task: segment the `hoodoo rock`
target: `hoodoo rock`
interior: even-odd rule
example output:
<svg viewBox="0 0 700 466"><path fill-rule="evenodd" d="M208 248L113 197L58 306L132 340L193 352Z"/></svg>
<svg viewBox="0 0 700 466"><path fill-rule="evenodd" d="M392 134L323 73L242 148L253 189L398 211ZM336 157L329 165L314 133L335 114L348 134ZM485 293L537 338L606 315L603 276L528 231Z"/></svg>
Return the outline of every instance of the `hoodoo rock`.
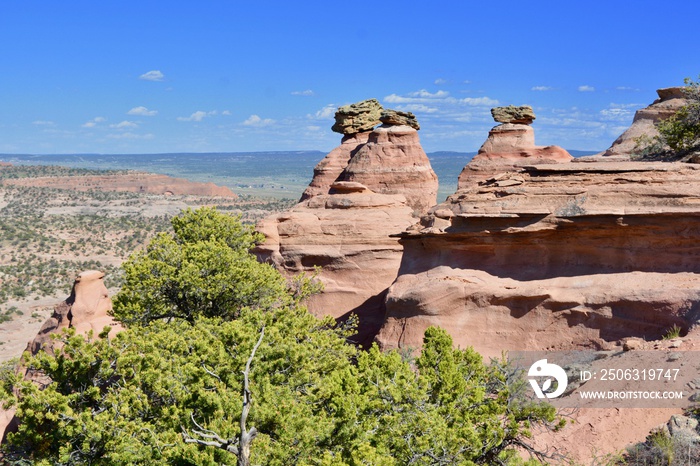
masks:
<svg viewBox="0 0 700 466"><path fill-rule="evenodd" d="M536 146L534 131L530 124L536 118L530 106L509 107L498 107L491 110L495 121L503 123L492 128L486 140L479 150L477 154L463 170L458 179L458 189L478 185L500 172L517 170L519 166L546 163L559 163L572 161L573 157L563 148L556 146Z"/></svg>
<svg viewBox="0 0 700 466"><path fill-rule="evenodd" d="M342 182L334 185L333 193L318 195L301 202L289 211L269 217L258 224L258 230L266 236L265 242L256 248L255 253L263 260L273 264L284 273L292 275L304 272L313 272L314 267L321 267L319 278L325 287L322 293L311 297L307 304L311 312L318 316L330 315L338 319L347 318L352 312L359 317L360 327L357 339L362 344L369 344L384 321L384 299L386 290L396 278L401 260L402 248L397 239L390 236L409 227L415 220L404 196L399 194L390 195L374 193L358 183Z"/></svg>
<svg viewBox="0 0 700 466"><path fill-rule="evenodd" d="M659 98L646 108L638 110L635 114L632 125L621 135L617 138L609 148L601 154L604 157L616 156L617 158L630 156L639 152L638 145L639 138L643 136L647 139L652 139L659 134L656 128L657 123L672 116L682 107L688 103L684 93L684 87L670 87L656 90Z"/></svg>
<svg viewBox="0 0 700 466"><path fill-rule="evenodd" d="M375 193L404 195L409 206L419 213L425 213L427 209L436 203L438 181L427 156L421 146L417 131L418 124L412 113L381 109L384 122L372 131L357 132L344 136L339 147L330 152L314 169L314 177L299 201L304 201L317 195L330 193L331 185L336 182L347 181L360 183ZM335 129L341 121L346 122L347 115L362 115L359 109L374 108L374 98L337 109ZM381 123L378 119L370 129Z"/></svg>
<svg viewBox="0 0 700 466"><path fill-rule="evenodd" d="M52 316L46 321L33 341L28 344L26 351L34 355L42 351L52 354L60 347L61 343L51 338L51 334L59 334L66 329L75 329L77 335L85 335L92 330L95 337L106 327L111 327L110 336L122 329L108 313L113 307L103 280L105 273L94 270L81 272L76 278L69 297L55 307ZM17 429L17 421L14 408L4 409L0 402L0 443L4 440L6 433ZM45 384L51 381L42 373L20 368L25 378L36 383Z"/></svg>
<svg viewBox="0 0 700 466"><path fill-rule="evenodd" d="M366 131L371 131L376 125L380 124L380 119L381 115L384 110L380 103L375 99L369 99L349 105L347 105L339 108L335 115L335 123L331 130L346 135L350 135Z"/></svg>
<svg viewBox="0 0 700 466"><path fill-rule="evenodd" d="M55 341L51 339L51 334L58 334L64 329L74 328L79 335L83 335L92 330L95 335L99 334L106 325L115 328L111 332L118 331L120 327L108 313L112 308L112 303L103 281L104 273L96 270L81 272L75 280L69 297L55 307L52 316L46 321L33 341L28 344L27 351L34 355L41 350L52 353L54 348Z"/></svg>
<svg viewBox="0 0 700 466"><path fill-rule="evenodd" d="M402 248L397 238L390 237L415 223L417 214L424 213L436 202L438 180L420 143L417 130L398 117L410 119L411 115L390 111L384 114L392 116L376 129L344 136L340 146L329 153L315 168L314 177L298 204L289 211L269 217L258 224L258 230L265 234L267 240L254 251L261 259L272 263L284 273L295 274L321 267L319 278L324 285L324 293L310 298L309 308L315 315L330 315L341 319L353 313L360 317L359 342L369 344L384 321L384 301L386 290L396 278L401 260ZM344 107L338 110L336 121L343 121L349 111Z"/></svg>

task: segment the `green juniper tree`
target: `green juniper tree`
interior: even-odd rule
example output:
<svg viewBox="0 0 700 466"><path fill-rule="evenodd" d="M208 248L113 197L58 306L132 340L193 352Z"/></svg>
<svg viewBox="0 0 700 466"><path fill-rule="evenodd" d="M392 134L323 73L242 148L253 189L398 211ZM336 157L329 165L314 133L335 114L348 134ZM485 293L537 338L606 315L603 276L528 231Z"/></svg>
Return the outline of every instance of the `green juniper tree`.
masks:
<svg viewBox="0 0 700 466"><path fill-rule="evenodd" d="M396 352L381 352L375 345L365 352L346 342L353 326L338 327L332 318L316 319L300 303L298 297L275 270L258 264L245 251L258 237L229 217L207 209L186 213L175 222L175 235L154 240L146 252L132 258L126 269L126 288L115 300L115 314L127 328L111 339L76 336L71 330L59 337L64 344L53 356L43 353L23 361L26 368L50 381L44 387L3 371L0 398L17 409L19 427L0 448L6 464L115 465L139 464L204 465L239 464L344 466L463 465L525 464L516 450L526 448L532 425L554 423L556 414L550 405L525 403L502 362L485 365L475 351L455 349L447 332L433 327L426 332L422 354L411 363Z"/></svg>

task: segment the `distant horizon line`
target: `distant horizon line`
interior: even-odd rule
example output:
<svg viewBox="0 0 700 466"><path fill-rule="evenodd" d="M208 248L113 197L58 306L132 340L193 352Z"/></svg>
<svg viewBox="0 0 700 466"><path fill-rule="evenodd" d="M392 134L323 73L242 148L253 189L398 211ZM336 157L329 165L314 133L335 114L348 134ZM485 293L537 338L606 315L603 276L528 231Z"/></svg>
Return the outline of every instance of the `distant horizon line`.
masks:
<svg viewBox="0 0 700 466"><path fill-rule="evenodd" d="M8 156L17 157L67 156L123 156L146 155L191 155L240 154L301 154L318 153L327 154L329 151L314 149L306 150L288 150L266 151L230 151L188 152L184 151L180 152L144 152L122 153L75 152L53 153L15 153L11 152L5 153L0 153L0 158ZM426 154L450 153L459 154L475 155L479 151L434 150L436 151L426 151ZM590 153L592 154L601 152L604 150L584 149L564 149L571 153Z"/></svg>

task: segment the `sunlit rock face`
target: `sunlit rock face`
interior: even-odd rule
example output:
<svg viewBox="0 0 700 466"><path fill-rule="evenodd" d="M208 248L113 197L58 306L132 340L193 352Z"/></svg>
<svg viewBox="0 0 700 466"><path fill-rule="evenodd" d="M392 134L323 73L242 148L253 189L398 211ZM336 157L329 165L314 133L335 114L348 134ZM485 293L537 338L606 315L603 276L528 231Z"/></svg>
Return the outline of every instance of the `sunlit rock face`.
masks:
<svg viewBox="0 0 700 466"><path fill-rule="evenodd" d="M586 347L608 348L624 337L660 338L674 324L688 330L700 318L700 168L693 164L636 162L574 163L523 165L459 190L443 203L433 207L420 223L402 235L404 253L398 278L388 291L386 320L377 339L386 348L405 346L420 348L424 329L433 324L448 329L459 346L473 346L484 354L497 355L504 349L536 349Z"/></svg>
<svg viewBox="0 0 700 466"><path fill-rule="evenodd" d="M400 233L417 221L418 217L436 203L438 180L420 143L417 130L418 124L412 114L377 108L375 102L364 101L352 106L342 107L336 114L335 130L345 133L340 146L333 150L315 167L313 179L296 206L287 212L271 216L258 224L258 230L265 234L267 240L254 250L260 259L274 264L282 272L291 275L321 267L318 278L324 285L324 292L311 298L308 305L312 313L343 319L354 313L361 319L357 341L364 344L371 342L384 320L384 300L387 289L396 278L401 260L402 247L397 238L390 236Z"/></svg>
<svg viewBox="0 0 700 466"><path fill-rule="evenodd" d="M609 148L599 155L616 158L633 156L640 151L638 145L640 136L650 140L659 134L655 125L660 121L668 118L673 115L682 107L688 103L682 87L672 87L657 90L658 98L649 106L639 110L635 114L632 125L621 135L617 138Z"/></svg>

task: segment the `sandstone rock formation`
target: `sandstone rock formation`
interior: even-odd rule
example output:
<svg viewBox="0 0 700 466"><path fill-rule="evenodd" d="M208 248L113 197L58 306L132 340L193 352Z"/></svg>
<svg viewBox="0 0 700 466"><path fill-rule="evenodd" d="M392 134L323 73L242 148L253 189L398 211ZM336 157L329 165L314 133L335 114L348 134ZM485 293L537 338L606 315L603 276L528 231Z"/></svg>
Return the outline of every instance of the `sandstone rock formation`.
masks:
<svg viewBox="0 0 700 466"><path fill-rule="evenodd" d="M407 204L417 212L422 213L436 203L438 180L430 165L430 161L420 145L417 131L411 127L403 125L389 125L385 123L370 133L367 143L360 147L350 160L344 172L343 180L359 182L375 192L385 194L403 194L406 198Z"/></svg>
<svg viewBox="0 0 700 466"><path fill-rule="evenodd" d="M403 195L377 194L357 183L351 184L334 184L334 193L318 195L301 202L289 211L269 217L258 225L258 230L265 234L267 240L254 251L260 258L274 264L282 271L289 274L312 271L315 266L322 267L319 278L324 285L324 292L311 298L307 305L314 315L329 315L342 320L354 312L360 319L358 342L369 344L384 320L384 296L386 290L396 277L400 262L402 249L397 239L389 236L405 229L416 220Z"/></svg>
<svg viewBox="0 0 700 466"><path fill-rule="evenodd" d="M405 196L409 206L418 212L423 213L436 202L438 180L430 165L429 159L421 147L416 127L420 127L411 113L386 110L382 114L385 122L372 131L354 132L343 137L341 145L332 151L315 167L313 179L301 197L302 202L316 195L329 193L331 185L338 181L349 181L361 183L374 192L384 194L401 194ZM373 121L371 117L366 117L376 108L374 99L365 101L338 109L335 128L339 125L346 129L350 124L348 115L363 121ZM381 122L376 120L370 129ZM361 109L372 109L362 113Z"/></svg>
<svg viewBox="0 0 700 466"><path fill-rule="evenodd" d="M84 335L92 330L95 337L106 327L111 327L110 336L122 329L108 313L112 308L112 303L108 295L108 291L103 282L104 273L95 270L81 272L76 278L69 297L55 307L53 315L46 321L33 341L28 344L26 351L33 355L43 350L51 354L60 346L59 342L51 338L51 334L58 334L65 329L74 328L77 335ZM13 409L5 410L0 406L0 444L7 432L17 427ZM28 371L23 376L37 383L49 383L45 376Z"/></svg>
<svg viewBox="0 0 700 466"><path fill-rule="evenodd" d="M35 356L41 349L52 354L55 342L51 339L51 335L60 333L63 329L74 328L79 335L83 335L92 330L95 335L99 334L105 326L112 326L115 332L121 328L108 313L113 307L103 280L105 273L95 270L81 272L75 280L69 297L55 307L53 315L46 321L33 341L28 344L27 351Z"/></svg>
<svg viewBox="0 0 700 466"><path fill-rule="evenodd" d="M493 356L504 349L543 349L585 347L607 348L625 337L659 338L675 324L689 330L700 318L700 226L700 167L680 163L564 163L527 166L491 178L482 184L461 189L443 203L433 207L417 226L402 235L404 254L399 276L388 292L386 321L377 339L385 347L420 346L423 331L430 325L439 325L449 330L458 346L473 346L479 351Z"/></svg>
<svg viewBox="0 0 700 466"><path fill-rule="evenodd" d="M525 164L530 165L544 163L558 163L572 161L572 157L566 150L557 146L536 146L533 127L529 126L536 117L530 106L509 107L498 107L491 110L495 121L503 123L491 129L487 139L480 148L477 154L463 170L458 179L458 189L464 188L478 184L500 172L513 170L517 167Z"/></svg>
<svg viewBox="0 0 700 466"><path fill-rule="evenodd" d="M632 125L621 135L614 141L610 148L598 155L606 157L623 157L633 155L638 152L637 145L637 141L640 136L645 136L650 139L659 134L656 128L655 124L673 115L683 106L687 104L682 87L670 87L656 90L659 98L646 108L638 110L635 114Z"/></svg>
<svg viewBox="0 0 700 466"><path fill-rule="evenodd" d="M314 169L314 175L311 182L302 195L300 202L320 194L328 194L331 185L335 182L343 179L343 173L350 160L357 152L368 140L370 132L361 132L350 135L347 135L342 138L340 146L336 147L319 162Z"/></svg>
<svg viewBox="0 0 700 466"><path fill-rule="evenodd" d="M120 174L72 176L40 177L9 179L3 180L7 185L49 187L82 191L94 190L103 191L132 192L166 195L180 195L213 196L236 198L237 196L230 188L216 185L212 183L193 182L185 179L171 177L166 175L137 172L118 173Z"/></svg>
<svg viewBox="0 0 700 466"><path fill-rule="evenodd" d="M302 196L300 203L288 212L271 216L257 226L267 240L255 250L262 260L274 263L283 272L291 274L312 270L316 266L322 267L319 279L325 284L325 292L310 299L309 308L314 314L343 318L354 312L360 319L359 341L366 344L370 342L383 322L385 291L396 277L400 262L402 249L397 239L390 236L404 230L416 221L416 214L423 213L436 202L437 179L421 146L416 129L409 125L412 115L390 111L384 113L384 123L372 131L358 132L344 136L340 146L329 153L315 168L313 180ZM350 114L355 128L360 108L376 108L366 102L339 109L335 119L347 128Z"/></svg>
<svg viewBox="0 0 700 466"><path fill-rule="evenodd" d="M335 123L331 130L345 135L350 135L366 131L371 131L374 127L380 123L380 119L383 109L380 103L375 99L369 99L349 105L344 106L339 108L335 115Z"/></svg>

